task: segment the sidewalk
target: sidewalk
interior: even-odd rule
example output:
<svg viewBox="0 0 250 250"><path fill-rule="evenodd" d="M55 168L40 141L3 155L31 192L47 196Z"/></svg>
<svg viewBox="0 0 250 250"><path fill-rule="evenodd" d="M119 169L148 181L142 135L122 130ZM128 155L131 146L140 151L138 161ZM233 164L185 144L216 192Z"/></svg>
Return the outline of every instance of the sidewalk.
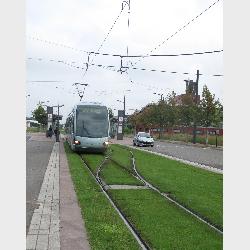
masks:
<svg viewBox="0 0 250 250"><path fill-rule="evenodd" d="M69 171L68 164L63 144L64 140L60 138L61 142L55 142L51 154L37 202L40 205L34 211L26 240L26 249L29 250L81 250L88 250L90 249L84 224L71 178Z"/></svg>

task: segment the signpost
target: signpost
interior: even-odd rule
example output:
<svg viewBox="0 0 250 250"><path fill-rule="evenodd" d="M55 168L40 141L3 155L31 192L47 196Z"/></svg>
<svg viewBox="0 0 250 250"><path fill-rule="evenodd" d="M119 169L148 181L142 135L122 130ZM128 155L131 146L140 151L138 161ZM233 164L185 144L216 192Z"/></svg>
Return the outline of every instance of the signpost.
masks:
<svg viewBox="0 0 250 250"><path fill-rule="evenodd" d="M117 132L117 140L123 140L123 136L124 120L124 110L118 110L118 117Z"/></svg>
<svg viewBox="0 0 250 250"><path fill-rule="evenodd" d="M49 127L52 126L53 120L53 107L47 106L47 122L48 120L47 125L47 130L49 130Z"/></svg>

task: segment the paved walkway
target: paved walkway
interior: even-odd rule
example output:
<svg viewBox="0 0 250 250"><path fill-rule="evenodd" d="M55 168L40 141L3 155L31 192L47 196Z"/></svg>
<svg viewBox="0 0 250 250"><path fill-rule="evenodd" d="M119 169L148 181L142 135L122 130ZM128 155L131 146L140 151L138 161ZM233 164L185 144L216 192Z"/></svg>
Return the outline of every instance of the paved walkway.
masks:
<svg viewBox="0 0 250 250"><path fill-rule="evenodd" d="M60 249L59 222L59 144L58 142L54 144L50 158L44 178L37 202L40 206L34 210L27 237L26 245L26 249L33 250L48 249L55 250Z"/></svg>
<svg viewBox="0 0 250 250"><path fill-rule="evenodd" d="M69 171L67 160L62 141L59 146L58 141L54 144L44 178L37 202L40 205L34 210L26 240L26 249L30 250L89 250L90 248L88 241L86 232L81 215L81 213L74 190Z"/></svg>

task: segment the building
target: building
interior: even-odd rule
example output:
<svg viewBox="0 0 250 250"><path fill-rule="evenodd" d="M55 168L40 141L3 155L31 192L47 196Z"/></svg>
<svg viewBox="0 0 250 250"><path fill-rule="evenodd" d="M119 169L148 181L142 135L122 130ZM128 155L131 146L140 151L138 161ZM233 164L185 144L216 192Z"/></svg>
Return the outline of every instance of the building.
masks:
<svg viewBox="0 0 250 250"><path fill-rule="evenodd" d="M28 118L27 116L26 121L26 128L31 127L38 127L39 125L38 121L37 121L32 118Z"/></svg>
<svg viewBox="0 0 250 250"><path fill-rule="evenodd" d="M184 80L186 83L186 93L184 94L179 95L175 96L174 101L175 99L176 105L181 105L183 104L183 100L187 95L188 94L192 96L192 99L195 104L196 102L196 95L197 97L197 103L201 102L200 101L200 95L198 95L198 83L197 83L192 80Z"/></svg>

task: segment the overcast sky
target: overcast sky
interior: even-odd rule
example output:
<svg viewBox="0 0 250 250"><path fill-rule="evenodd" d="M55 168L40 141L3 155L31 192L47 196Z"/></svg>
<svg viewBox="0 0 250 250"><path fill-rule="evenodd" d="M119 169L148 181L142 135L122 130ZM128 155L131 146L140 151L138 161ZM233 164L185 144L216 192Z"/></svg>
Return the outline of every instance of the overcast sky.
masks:
<svg viewBox="0 0 250 250"><path fill-rule="evenodd" d="M185 79L196 80L196 70L199 69L201 74L199 81L199 95L202 91L202 87L206 84L212 93L223 102L223 76L217 77L212 75L219 74L223 75L223 52L211 54L189 56L167 57L123 58L123 65L131 68L122 74L116 71L120 68L120 57L97 55L90 55L89 63L116 66L110 69L90 65L85 75L84 74L88 60L88 51L98 51L102 53L126 55L128 46L128 55L167 54L175 54L223 50L223 0L218 2L193 21L190 21L215 2L215 0L191 0L187 1L181 0L170 1L166 0L151 1L147 0L130 0L130 15L128 12L129 8L125 1L111 0L102 1L98 0L52 0L34 1L26 0L26 41L27 89L26 108L27 116L31 116L31 111L35 109L38 102L43 101L50 105L65 104L61 110L65 120L75 103L79 102L79 97L73 85L75 82L88 84L85 90L83 100L101 102L111 108L117 113L116 109L123 109L123 104L115 100L123 100L124 93L126 97L126 113L132 114L133 109L139 109L151 102L155 102L160 98L154 92L166 95L174 90L178 95L185 92ZM153 70L165 70L165 73L148 71ZM148 70L136 70L130 67L143 68ZM125 9L121 12L123 1ZM185 29L180 29L188 23Z"/></svg>

